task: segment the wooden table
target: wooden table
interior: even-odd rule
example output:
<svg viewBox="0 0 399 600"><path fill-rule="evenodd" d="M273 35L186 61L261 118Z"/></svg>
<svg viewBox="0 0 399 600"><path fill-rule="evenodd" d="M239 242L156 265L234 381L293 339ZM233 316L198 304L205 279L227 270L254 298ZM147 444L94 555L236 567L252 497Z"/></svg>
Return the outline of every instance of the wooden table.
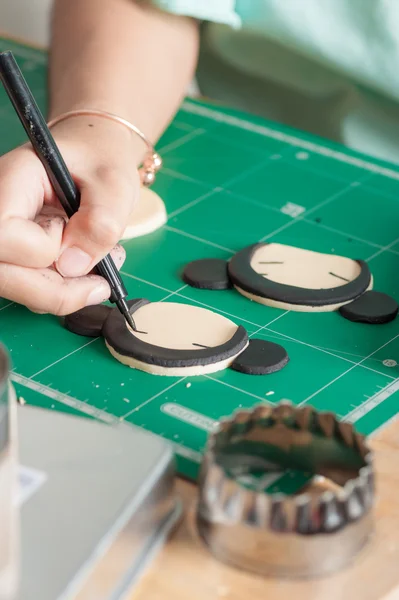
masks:
<svg viewBox="0 0 399 600"><path fill-rule="evenodd" d="M130 600L306 600L399 600L399 419L376 435L371 444L375 452L378 496L375 513L376 526L374 535L367 547L357 558L354 564L334 575L317 580L294 582L261 578L230 568L215 560L196 538L192 522L192 510L196 492L195 485L179 480L177 486L178 492L184 500L185 518L169 541L154 560L136 588Z"/></svg>

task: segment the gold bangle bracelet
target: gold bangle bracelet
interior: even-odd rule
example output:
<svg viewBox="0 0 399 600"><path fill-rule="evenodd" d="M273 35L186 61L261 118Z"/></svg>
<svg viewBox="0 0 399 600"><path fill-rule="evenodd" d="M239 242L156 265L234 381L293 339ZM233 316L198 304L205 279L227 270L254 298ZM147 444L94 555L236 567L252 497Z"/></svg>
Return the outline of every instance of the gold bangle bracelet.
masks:
<svg viewBox="0 0 399 600"><path fill-rule="evenodd" d="M124 126L131 131L138 135L147 147L147 151L142 164L139 170L141 181L144 186L150 186L155 180L155 176L162 165L162 159L149 141L140 129L125 119L115 114L100 110L92 109L79 109L64 113L53 119L47 125L51 127L67 119L82 116L96 116L108 119Z"/></svg>

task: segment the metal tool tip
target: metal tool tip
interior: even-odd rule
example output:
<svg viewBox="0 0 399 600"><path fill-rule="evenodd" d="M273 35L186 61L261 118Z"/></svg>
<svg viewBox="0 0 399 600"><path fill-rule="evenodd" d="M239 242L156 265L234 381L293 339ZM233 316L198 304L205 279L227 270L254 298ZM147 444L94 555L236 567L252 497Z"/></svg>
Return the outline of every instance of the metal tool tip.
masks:
<svg viewBox="0 0 399 600"><path fill-rule="evenodd" d="M134 332L135 330L136 332L136 326L133 318L131 314L125 301L121 300L118 304L120 310L128 324Z"/></svg>
<svg viewBox="0 0 399 600"><path fill-rule="evenodd" d="M136 326L134 321L129 311L127 311L124 316L129 325L133 331L136 331Z"/></svg>

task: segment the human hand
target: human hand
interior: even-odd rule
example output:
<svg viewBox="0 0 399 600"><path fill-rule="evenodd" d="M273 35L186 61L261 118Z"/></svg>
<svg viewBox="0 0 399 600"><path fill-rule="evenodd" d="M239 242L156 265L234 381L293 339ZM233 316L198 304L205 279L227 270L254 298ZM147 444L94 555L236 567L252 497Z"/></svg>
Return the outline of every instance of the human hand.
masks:
<svg viewBox="0 0 399 600"><path fill-rule="evenodd" d="M43 166L30 146L25 145L0 158L0 296L25 305L33 311L61 315L68 314L88 305L100 303L110 296L109 284L101 276L89 274L100 259L110 252L118 268L122 266L126 255L123 248L116 245L121 237L139 194L139 177L135 165L139 150L131 133L123 127L103 119L92 117L78 117L64 121L53 128L52 132L68 167L81 193L80 210L67 222L50 184Z"/></svg>

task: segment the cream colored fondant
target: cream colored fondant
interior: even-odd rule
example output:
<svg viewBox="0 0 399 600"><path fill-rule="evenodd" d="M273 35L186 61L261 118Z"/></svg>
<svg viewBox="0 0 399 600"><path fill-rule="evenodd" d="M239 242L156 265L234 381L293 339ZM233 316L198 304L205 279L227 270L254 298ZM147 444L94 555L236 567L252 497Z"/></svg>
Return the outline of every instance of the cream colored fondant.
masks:
<svg viewBox="0 0 399 600"><path fill-rule="evenodd" d="M231 339L237 331L237 325L222 315L203 308L191 305L171 302L155 302L146 304L135 311L133 315L137 331L131 333L137 338L149 344L168 349L192 351L194 356L197 351L201 350L201 346L217 349ZM224 360L205 365L199 365L188 367L164 367L145 363L137 359L122 355L112 347L111 343L107 340L106 345L113 356L125 365L157 375L182 376L201 375L222 370L230 366L242 349L233 356Z"/></svg>
<svg viewBox="0 0 399 600"><path fill-rule="evenodd" d="M167 217L165 205L160 196L150 189L142 187L140 191L140 197L130 216L127 224L121 239L126 240L146 235L155 231L164 225L167 221Z"/></svg>

